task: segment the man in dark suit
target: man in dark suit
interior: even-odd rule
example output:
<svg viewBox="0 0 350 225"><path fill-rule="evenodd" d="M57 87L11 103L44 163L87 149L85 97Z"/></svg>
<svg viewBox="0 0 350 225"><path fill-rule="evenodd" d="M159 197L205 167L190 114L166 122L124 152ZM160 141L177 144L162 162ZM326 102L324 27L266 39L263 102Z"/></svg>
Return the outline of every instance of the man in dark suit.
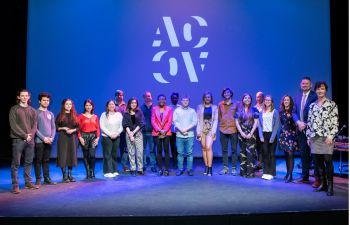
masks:
<svg viewBox="0 0 350 225"><path fill-rule="evenodd" d="M298 128L298 144L301 155L302 171L302 175L300 179L296 180L296 183L309 183L309 174L310 164L312 159L311 157L310 148L307 143L307 138L305 133L306 131L306 126L308 118L309 107L311 103L315 102L317 99L317 94L311 90L312 85L310 77L303 77L300 84L301 93L296 96L294 100L293 119L296 124ZM317 179L317 173L314 173L316 178L313 187L318 187L319 179Z"/></svg>

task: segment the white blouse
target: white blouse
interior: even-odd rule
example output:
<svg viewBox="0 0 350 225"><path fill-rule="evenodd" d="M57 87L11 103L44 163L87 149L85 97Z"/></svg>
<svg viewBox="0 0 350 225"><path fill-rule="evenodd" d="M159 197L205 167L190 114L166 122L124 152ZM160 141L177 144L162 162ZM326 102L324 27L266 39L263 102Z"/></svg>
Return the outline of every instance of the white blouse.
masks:
<svg viewBox="0 0 350 225"><path fill-rule="evenodd" d="M109 113L108 117L106 116L106 112L103 112L100 118L100 127L102 132L102 136L107 137L109 137L116 134L120 134L123 130L122 122L123 118L122 114L119 112Z"/></svg>

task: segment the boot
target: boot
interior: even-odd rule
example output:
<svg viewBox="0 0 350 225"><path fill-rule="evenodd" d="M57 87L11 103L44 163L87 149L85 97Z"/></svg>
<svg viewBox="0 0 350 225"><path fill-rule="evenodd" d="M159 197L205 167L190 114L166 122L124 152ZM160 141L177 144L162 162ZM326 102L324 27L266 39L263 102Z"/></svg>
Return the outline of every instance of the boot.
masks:
<svg viewBox="0 0 350 225"><path fill-rule="evenodd" d="M89 162L90 170L90 177L91 179L95 179L96 178L95 175L95 158L90 158Z"/></svg>
<svg viewBox="0 0 350 225"><path fill-rule="evenodd" d="M323 175L319 175L321 176L319 177L321 182L319 187L314 190L314 192L328 191L327 190L327 182L324 176Z"/></svg>
<svg viewBox="0 0 350 225"><path fill-rule="evenodd" d="M203 175L207 175L208 173L209 167L207 165L205 168L205 172L204 170Z"/></svg>
<svg viewBox="0 0 350 225"><path fill-rule="evenodd" d="M211 176L212 176L212 167L208 167L208 174L206 175Z"/></svg>
<svg viewBox="0 0 350 225"><path fill-rule="evenodd" d="M327 196L333 196L334 195L333 186L333 181L328 181Z"/></svg>
<svg viewBox="0 0 350 225"><path fill-rule="evenodd" d="M84 166L86 171L86 179L90 179L91 175L90 173L90 169L88 159L84 157L83 162L84 162Z"/></svg>
<svg viewBox="0 0 350 225"><path fill-rule="evenodd" d="M73 176L72 178L72 168L68 168L68 178L70 182L76 182L76 180L75 180Z"/></svg>
<svg viewBox="0 0 350 225"><path fill-rule="evenodd" d="M62 168L61 169L63 177L63 182L65 183L69 183L70 182L66 173L66 168L64 167Z"/></svg>

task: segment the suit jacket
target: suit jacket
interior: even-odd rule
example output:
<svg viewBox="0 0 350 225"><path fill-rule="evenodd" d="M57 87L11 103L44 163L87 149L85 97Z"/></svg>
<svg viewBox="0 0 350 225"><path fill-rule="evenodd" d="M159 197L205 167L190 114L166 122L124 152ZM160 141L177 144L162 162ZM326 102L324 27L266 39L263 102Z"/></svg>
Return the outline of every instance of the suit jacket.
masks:
<svg viewBox="0 0 350 225"><path fill-rule="evenodd" d="M196 130L197 134L202 134L202 130L204 123L204 106L203 104L199 104L197 108L197 114L198 122ZM216 105L212 105L212 118L211 125L212 123L211 135L216 134L217 127L218 123L218 108Z"/></svg>
<svg viewBox="0 0 350 225"><path fill-rule="evenodd" d="M295 97L294 100L293 115L293 119L295 123L299 120L304 122L307 123L310 104L316 101L317 99L317 94L313 91L311 90L306 100L305 105L303 111L303 118L300 118L300 117L301 102L303 94L302 92Z"/></svg>
<svg viewBox="0 0 350 225"><path fill-rule="evenodd" d="M153 129L152 132L152 136L158 136L159 131L161 130L165 130L167 136L171 136L172 134L170 127L171 128L173 117L173 112L171 107L165 106L164 105L163 118L161 121L160 114L160 107L158 106L153 106L152 108L152 112L151 121Z"/></svg>

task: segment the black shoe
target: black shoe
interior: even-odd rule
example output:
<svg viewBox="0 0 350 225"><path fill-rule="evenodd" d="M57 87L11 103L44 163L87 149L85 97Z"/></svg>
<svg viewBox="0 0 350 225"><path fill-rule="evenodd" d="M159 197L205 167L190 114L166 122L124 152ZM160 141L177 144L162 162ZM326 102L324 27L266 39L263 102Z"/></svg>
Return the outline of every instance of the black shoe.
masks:
<svg viewBox="0 0 350 225"><path fill-rule="evenodd" d="M207 175L208 173L209 167L207 165L205 168L205 172L204 170L203 175Z"/></svg>
<svg viewBox="0 0 350 225"><path fill-rule="evenodd" d="M183 174L183 170L180 170L180 169L176 171L176 176L181 176Z"/></svg>
<svg viewBox="0 0 350 225"><path fill-rule="evenodd" d="M158 171L158 176L162 176L163 175L163 171L164 170L160 169Z"/></svg>
<svg viewBox="0 0 350 225"><path fill-rule="evenodd" d="M75 178L72 176L72 170L68 170L68 178L70 182L76 182Z"/></svg>
<svg viewBox="0 0 350 225"><path fill-rule="evenodd" d="M167 170L164 171L164 176L169 176L169 171Z"/></svg>
<svg viewBox="0 0 350 225"><path fill-rule="evenodd" d="M293 178L291 173L286 181L285 179L285 183L289 183L293 182Z"/></svg>
<svg viewBox="0 0 350 225"><path fill-rule="evenodd" d="M212 167L208 167L208 172L207 176L212 176Z"/></svg>
<svg viewBox="0 0 350 225"><path fill-rule="evenodd" d="M329 181L328 183L327 192L327 196L333 196L334 195L333 186L333 181Z"/></svg>
<svg viewBox="0 0 350 225"><path fill-rule="evenodd" d="M284 177L284 181L286 182L287 181L289 177L289 173L287 173Z"/></svg>
<svg viewBox="0 0 350 225"><path fill-rule="evenodd" d="M132 176L136 177L137 173L136 171L132 170L130 172L131 176Z"/></svg>
<svg viewBox="0 0 350 225"><path fill-rule="evenodd" d="M189 170L187 171L189 172L187 172L189 176L193 176L194 174L193 170L191 169Z"/></svg>
<svg viewBox="0 0 350 225"><path fill-rule="evenodd" d="M145 175L146 174L142 171L137 171L137 174L141 176Z"/></svg>
<svg viewBox="0 0 350 225"><path fill-rule="evenodd" d="M50 179L52 178L48 178L44 179L44 184L49 185L56 185L57 183L58 182L54 182Z"/></svg>

